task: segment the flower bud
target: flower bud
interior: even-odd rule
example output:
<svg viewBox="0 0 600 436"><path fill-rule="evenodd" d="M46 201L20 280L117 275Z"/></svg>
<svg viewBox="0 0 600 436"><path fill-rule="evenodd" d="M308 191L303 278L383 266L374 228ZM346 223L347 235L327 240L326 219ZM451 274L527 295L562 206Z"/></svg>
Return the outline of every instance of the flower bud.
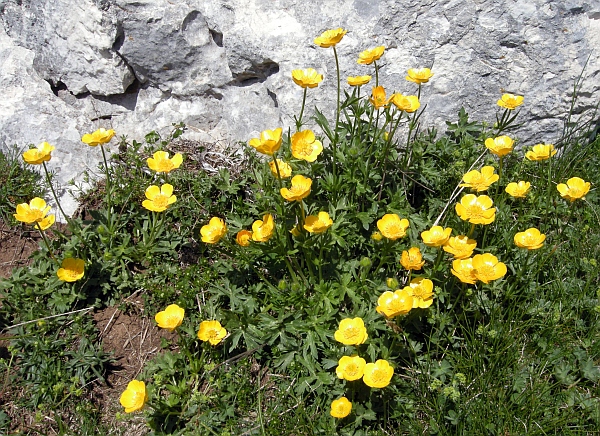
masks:
<svg viewBox="0 0 600 436"><path fill-rule="evenodd" d="M278 289L283 291L283 290L287 289L287 282L283 279L281 279L278 283Z"/></svg>
<svg viewBox="0 0 600 436"><path fill-rule="evenodd" d="M398 289L399 283L397 279L395 278L387 278L386 283L387 287L391 289Z"/></svg>
<svg viewBox="0 0 600 436"><path fill-rule="evenodd" d="M365 268L369 268L372 264L372 261L367 257L363 257L360 261L360 263L361 267Z"/></svg>

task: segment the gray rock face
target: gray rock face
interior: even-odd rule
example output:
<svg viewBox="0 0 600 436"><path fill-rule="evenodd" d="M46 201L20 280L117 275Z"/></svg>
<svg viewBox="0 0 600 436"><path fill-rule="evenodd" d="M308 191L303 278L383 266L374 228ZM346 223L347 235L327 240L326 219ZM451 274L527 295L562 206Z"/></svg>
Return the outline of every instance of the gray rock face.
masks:
<svg viewBox="0 0 600 436"><path fill-rule="evenodd" d="M509 0L334 0L327 2L217 0L0 0L0 84L4 92L0 104L0 147L48 141L58 147L50 164L62 182L79 178L85 167L95 169L100 157L97 150L81 145L80 136L102 126L138 139L151 130L169 129L172 123L183 121L190 127L188 138L221 143L244 142L264 129L291 126L300 109L302 90L291 81L290 72L297 68L315 68L326 77L318 88L309 91L308 110L315 106L332 115L335 104L335 65L332 50L314 46L313 39L326 29L342 27L349 31L337 48L344 82L347 75L372 74L372 67L356 64L358 52L383 44L387 49L380 62L380 83L390 92L415 93L416 86L404 79L408 68L431 67L436 76L423 88L422 101L427 106L422 125L444 128L446 120L454 120L461 105L476 118L494 122L498 99L504 90L526 96L520 119L525 125L518 134L524 145L556 141L561 133L574 81L588 64L575 113L581 113L599 103L600 77L600 1Z"/></svg>

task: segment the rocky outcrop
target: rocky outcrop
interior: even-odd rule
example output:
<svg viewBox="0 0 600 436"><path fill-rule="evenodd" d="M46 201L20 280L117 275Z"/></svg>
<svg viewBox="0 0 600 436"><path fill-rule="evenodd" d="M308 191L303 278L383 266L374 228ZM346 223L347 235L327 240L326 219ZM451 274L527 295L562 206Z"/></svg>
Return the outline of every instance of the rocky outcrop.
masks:
<svg viewBox="0 0 600 436"><path fill-rule="evenodd" d="M453 119L462 105L477 118L494 121L495 102L503 90L526 95L520 118L526 123L519 134L523 143L554 142L561 133L574 81L586 67L576 110L579 114L597 104L600 87L600 6L598 2L535 0L422 1L410 0L339 0L328 2L298 2L294 0L177 0L0 0L0 84L4 92L0 104L0 147L48 141L58 146L51 164L61 181L77 179L86 167L95 168L99 155L79 142L80 134L105 126L134 138L183 120L190 128L188 137L209 142L230 143L246 140L264 129L290 125L300 106L302 92L290 79L291 69L313 67L325 76L324 82L309 94L309 104L332 114L335 91L335 66L331 50L314 46L313 39L327 28L342 27L350 30L338 47L342 77L370 73L369 68L355 63L359 51L379 45L387 46L381 62L380 82L390 91L414 92L414 86L404 79L408 68L430 66L436 75L424 89L422 101L428 105L423 124L445 128L444 120Z"/></svg>

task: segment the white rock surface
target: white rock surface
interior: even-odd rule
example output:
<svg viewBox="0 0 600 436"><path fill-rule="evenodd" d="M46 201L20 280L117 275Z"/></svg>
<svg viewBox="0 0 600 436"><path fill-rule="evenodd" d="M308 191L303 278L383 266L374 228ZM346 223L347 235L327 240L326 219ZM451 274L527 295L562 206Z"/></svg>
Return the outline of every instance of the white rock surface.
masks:
<svg viewBox="0 0 600 436"><path fill-rule="evenodd" d="M292 69L314 67L326 77L323 83L309 94L307 110L316 106L332 115L335 102L335 67L332 50L317 47L311 41L325 29L341 27L350 30L338 47L342 77L371 73L371 68L355 63L359 52L383 44L387 49L380 63L380 82L390 91L413 93L416 87L404 79L408 68L430 66L436 75L424 88L422 101L428 105L422 124L444 130L446 120L454 120L461 105L475 118L493 122L502 89L526 96L520 119L526 124L518 133L524 145L558 140L574 82L587 64L576 112L581 113L597 104L600 87L600 2L565 0L437 0L336 0L315 2L279 0L0 0L0 84L4 92L0 104L0 147L49 141L58 147L51 164L61 182L80 179L84 168L95 169L100 157L97 150L80 144L80 135L103 126L137 139L152 130L169 130L173 123L184 121L190 128L186 137L209 142L244 142L266 128L289 127L300 108L302 92L289 78Z"/></svg>

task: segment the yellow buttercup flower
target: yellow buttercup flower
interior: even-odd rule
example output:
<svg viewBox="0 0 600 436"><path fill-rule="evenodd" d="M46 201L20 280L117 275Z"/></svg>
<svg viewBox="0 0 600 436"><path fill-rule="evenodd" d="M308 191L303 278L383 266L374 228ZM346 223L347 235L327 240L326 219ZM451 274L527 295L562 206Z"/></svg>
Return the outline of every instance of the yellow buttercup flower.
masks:
<svg viewBox="0 0 600 436"><path fill-rule="evenodd" d="M279 170L279 174L282 179L289 178L292 173L292 169L290 165L286 162L277 158L277 167L276 166L274 161L269 161L269 166L272 174L276 177L278 177L277 168L278 166Z"/></svg>
<svg viewBox="0 0 600 436"><path fill-rule="evenodd" d="M253 138L249 140L249 145L256 149L259 152L271 156L280 148L282 141L282 128L277 128L273 130L268 130L262 131L259 138Z"/></svg>
<svg viewBox="0 0 600 436"><path fill-rule="evenodd" d="M520 181L518 183L514 182L509 183L504 190L511 196L517 198L524 198L530 190L531 185L530 182Z"/></svg>
<svg viewBox="0 0 600 436"><path fill-rule="evenodd" d="M408 219L402 219L396 214L385 214L382 218L377 221L377 226L382 235L387 238L391 240L395 240L403 237L406 235L406 231L410 225Z"/></svg>
<svg viewBox="0 0 600 436"><path fill-rule="evenodd" d="M380 359L373 363L369 363L365 365L363 380L366 385L373 388L383 388L388 386L394 373L393 368L386 360Z"/></svg>
<svg viewBox="0 0 600 436"><path fill-rule="evenodd" d="M347 32L348 31L341 28L336 28L338 29L333 29L325 31L318 37L314 41L315 44L323 48L333 47L339 43Z"/></svg>
<svg viewBox="0 0 600 436"><path fill-rule="evenodd" d="M386 98L386 94L385 90L383 86L378 86L372 89L372 95L369 101L373 104L376 109L379 109L386 106L388 103L388 99Z"/></svg>
<svg viewBox="0 0 600 436"><path fill-rule="evenodd" d="M148 400L148 396L144 381L133 380L128 383L126 390L121 394L120 399L120 403L125 409L125 413L129 413L137 411L142 409Z"/></svg>
<svg viewBox="0 0 600 436"><path fill-rule="evenodd" d="M393 292L385 291L378 299L378 305L375 310L379 313L382 314L388 318L391 318L402 315L406 315L413 307L414 303L414 299L411 292L410 292L405 289L399 289Z"/></svg>
<svg viewBox="0 0 600 436"><path fill-rule="evenodd" d="M423 68L419 69L409 69L407 73L406 80L413 82L418 84L427 83L432 76L434 75L429 68Z"/></svg>
<svg viewBox="0 0 600 436"><path fill-rule="evenodd" d="M101 128L90 134L84 134L81 140L86 144L90 146L95 146L104 144L108 143L112 139L116 132L112 129L108 130Z"/></svg>
<svg viewBox="0 0 600 436"><path fill-rule="evenodd" d="M240 230L236 235L236 240L237 244L243 247L246 247L250 245L250 241L252 237L253 232L248 230Z"/></svg>
<svg viewBox="0 0 600 436"><path fill-rule="evenodd" d="M265 242L269 240L273 235L275 226L273 216L270 214L265 214L262 220L257 220L253 222L252 227L252 240L256 242Z"/></svg>
<svg viewBox="0 0 600 436"><path fill-rule="evenodd" d="M496 208L493 207L493 202L491 198L485 195L477 196L473 194L468 194L463 196L460 202L456 204L455 209L460 218L473 224L491 224L495 219Z"/></svg>
<svg viewBox="0 0 600 436"><path fill-rule="evenodd" d="M34 165L41 164L51 159L51 152L56 148L47 142L42 142L41 144L24 152L22 156L25 162Z"/></svg>
<svg viewBox="0 0 600 436"><path fill-rule="evenodd" d="M526 152L525 156L528 160L533 161L539 161L546 160L554 156L557 152L552 144L537 144L532 147L532 150Z"/></svg>
<svg viewBox="0 0 600 436"><path fill-rule="evenodd" d="M160 188L156 185L152 185L147 188L145 192L145 195L147 199L142 202L142 206L148 210L156 212L163 212L172 204L176 202L176 197L173 193L173 186L169 184L163 184Z"/></svg>
<svg viewBox="0 0 600 436"><path fill-rule="evenodd" d="M16 206L16 213L12 215L19 221L30 224L34 224L39 230L45 230L51 226L55 221L55 215L47 215L51 208L52 207L46 205L46 201L38 197L34 197L29 203L21 203Z"/></svg>
<svg viewBox="0 0 600 436"><path fill-rule="evenodd" d="M226 337L227 333L226 329L221 326L220 322L215 320L209 321L202 321L199 327L197 337L202 341L207 341L212 345L216 345L220 343L222 339Z"/></svg>
<svg viewBox="0 0 600 436"><path fill-rule="evenodd" d="M339 379L344 379L348 381L354 381L359 379L363 377L366 360L356 355L352 356L345 356L341 357L336 368L336 374Z"/></svg>
<svg viewBox="0 0 600 436"><path fill-rule="evenodd" d="M514 237L514 242L517 247L521 248L525 248L531 250L538 249L542 247L546 238L546 235L541 233L537 228L530 228L525 231L516 233Z"/></svg>
<svg viewBox="0 0 600 436"><path fill-rule="evenodd" d="M590 182L586 182L582 179L578 177L573 177L568 180L566 184L561 183L557 185L557 189L562 197L572 202L578 199L585 200L585 196L589 191L591 186Z"/></svg>
<svg viewBox="0 0 600 436"><path fill-rule="evenodd" d="M310 162L314 162L323 150L322 143L316 139L314 133L310 130L306 130L293 133L291 141L291 151L294 158L304 160Z"/></svg>
<svg viewBox="0 0 600 436"><path fill-rule="evenodd" d="M473 170L468 172L464 174L463 179L464 183L458 186L467 187L475 191L480 192L485 191L494 183L499 180L499 175L494 172L495 171L494 167L490 166L485 166L481 168L481 172L477 170Z"/></svg>
<svg viewBox="0 0 600 436"><path fill-rule="evenodd" d="M280 191L281 195L288 201L300 201L305 198L310 194L311 190L312 180L308 178L301 175L296 175L291 179L292 184L291 188L281 188Z"/></svg>
<svg viewBox="0 0 600 436"><path fill-rule="evenodd" d="M180 326L184 317L185 310L176 304L171 304L165 308L165 310L158 312L155 316L155 320L157 323L158 327L172 331L176 328Z"/></svg>
<svg viewBox="0 0 600 436"><path fill-rule="evenodd" d="M498 260L497 257L489 253L475 255L472 259L473 273L477 280L479 280L487 284L491 281L501 278L507 273L507 269L506 265Z"/></svg>
<svg viewBox="0 0 600 436"><path fill-rule="evenodd" d="M309 68L305 70L299 69L292 70L291 74L294 82L299 86L303 88L313 88L317 87L319 83L323 81L323 75L319 74L314 68Z"/></svg>
<svg viewBox="0 0 600 436"><path fill-rule="evenodd" d="M351 86L361 86L366 84L369 83L372 77L369 75L366 75L362 76L351 76L347 78L347 83Z"/></svg>
<svg viewBox="0 0 600 436"><path fill-rule="evenodd" d="M472 261L472 258L468 258L466 259L457 259L452 262L452 266L451 273L455 276L462 282L468 284L475 284L477 279L474 273Z"/></svg>
<svg viewBox="0 0 600 436"><path fill-rule="evenodd" d="M439 247L444 245L448 240L452 232L452 228L444 228L440 226L435 226L430 229L422 232L421 236L425 245L432 247Z"/></svg>
<svg viewBox="0 0 600 436"><path fill-rule="evenodd" d="M487 138L485 141L485 145L490 151L492 153L500 157L504 156L508 154L513 150L514 144L514 140L508 136L503 135L493 138Z"/></svg>
<svg viewBox="0 0 600 436"><path fill-rule="evenodd" d="M61 268L58 269L57 274L59 280L67 282L74 282L80 279L84 276L84 271L85 261L81 259L75 258L67 258L62 261Z"/></svg>
<svg viewBox="0 0 600 436"><path fill-rule="evenodd" d="M359 345L364 343L368 337L367 331L362 318L358 317L354 318L347 318L340 321L338 329L334 335L335 339L345 345Z"/></svg>
<svg viewBox="0 0 600 436"><path fill-rule="evenodd" d="M501 99L497 101L497 105L502 107L506 109L512 110L519 106L523 104L524 98L525 97L517 95L506 93L502 95Z"/></svg>
<svg viewBox="0 0 600 436"><path fill-rule="evenodd" d="M359 64L368 65L380 59L384 52L385 48L384 46L379 46L372 49L366 50L360 53L357 62Z"/></svg>
<svg viewBox="0 0 600 436"><path fill-rule="evenodd" d="M418 278L411 280L410 284L403 289L412 295L413 299L413 304L412 308L428 308L432 304L434 295L433 292L433 283L431 280L424 278Z"/></svg>
<svg viewBox="0 0 600 436"><path fill-rule="evenodd" d="M325 232L328 228L332 226L333 222L328 213L323 211L318 213L318 216L310 215L306 217L304 225L304 229L311 233L319 234Z"/></svg>
<svg viewBox="0 0 600 436"><path fill-rule="evenodd" d="M331 406L330 415L335 418L344 418L350 414L352 409L352 403L345 397L341 397L331 402Z"/></svg>
<svg viewBox="0 0 600 436"><path fill-rule="evenodd" d="M371 238L372 240L377 241L381 241L383 239L383 235L378 231L376 231L372 233Z"/></svg>
<svg viewBox="0 0 600 436"><path fill-rule="evenodd" d="M394 93L390 98L390 100L394 105L399 110L403 111L407 113L412 113L419 109L420 103L418 97L414 95L410 95L406 96L402 94L398 93Z"/></svg>
<svg viewBox="0 0 600 436"><path fill-rule="evenodd" d="M179 153L174 154L173 158L169 158L169 153L164 151L156 151L153 155L153 157L147 159L147 164L150 169L158 173L168 173L173 170L179 168L183 160L183 156Z"/></svg>
<svg viewBox="0 0 600 436"><path fill-rule="evenodd" d="M443 247L443 250L453 255L454 259L465 259L470 258L472 254L477 245L476 240L468 238L469 237L462 235L450 238Z"/></svg>
<svg viewBox="0 0 600 436"><path fill-rule="evenodd" d="M218 217L212 217L207 225L202 226L200 230L201 238L202 241L209 244L215 244L219 242L221 238L225 235L227 231L227 227L223 219Z"/></svg>
<svg viewBox="0 0 600 436"><path fill-rule="evenodd" d="M407 270L414 270L416 271L421 269L426 262L422 259L422 253L418 247L412 247L407 251L403 251L401 257L400 264Z"/></svg>

